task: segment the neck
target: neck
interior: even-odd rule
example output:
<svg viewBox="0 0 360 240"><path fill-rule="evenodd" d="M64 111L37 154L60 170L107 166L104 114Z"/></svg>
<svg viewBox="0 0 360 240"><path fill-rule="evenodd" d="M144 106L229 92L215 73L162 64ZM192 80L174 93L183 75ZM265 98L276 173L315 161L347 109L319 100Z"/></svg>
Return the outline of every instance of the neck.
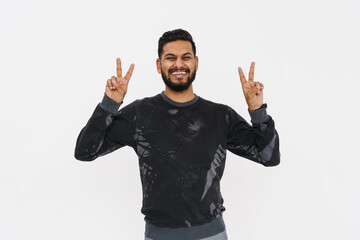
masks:
<svg viewBox="0 0 360 240"><path fill-rule="evenodd" d="M167 97L176 102L182 103L187 102L193 99L195 96L193 92L193 89L192 84L191 84L188 89L180 92L177 92L170 89L166 86L165 85L165 90L164 92Z"/></svg>

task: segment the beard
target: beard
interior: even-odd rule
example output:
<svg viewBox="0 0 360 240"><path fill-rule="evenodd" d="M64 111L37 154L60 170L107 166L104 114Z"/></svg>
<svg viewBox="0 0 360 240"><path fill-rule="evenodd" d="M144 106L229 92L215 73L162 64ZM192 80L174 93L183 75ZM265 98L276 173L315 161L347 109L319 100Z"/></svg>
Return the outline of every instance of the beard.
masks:
<svg viewBox="0 0 360 240"><path fill-rule="evenodd" d="M164 71L161 68L161 72L162 78L166 86L170 89L177 92L180 92L188 89L189 87L195 79L196 75L196 70L194 70L193 74L192 72L188 78L187 76L187 81L184 83L178 82L180 83L175 83L171 81L170 76L172 71L168 70L168 75L166 75ZM184 70L188 73L190 73L190 71L188 69Z"/></svg>

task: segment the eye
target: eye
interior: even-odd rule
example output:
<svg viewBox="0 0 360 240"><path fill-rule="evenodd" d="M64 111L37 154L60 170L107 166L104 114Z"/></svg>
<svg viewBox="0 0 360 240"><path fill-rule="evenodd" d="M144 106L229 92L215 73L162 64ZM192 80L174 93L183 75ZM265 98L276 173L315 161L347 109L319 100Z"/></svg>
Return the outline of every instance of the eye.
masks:
<svg viewBox="0 0 360 240"><path fill-rule="evenodd" d="M192 58L188 56L184 56L186 57L183 57L183 59L187 60Z"/></svg>
<svg viewBox="0 0 360 240"><path fill-rule="evenodd" d="M175 60L175 57L168 57L165 59L170 60Z"/></svg>

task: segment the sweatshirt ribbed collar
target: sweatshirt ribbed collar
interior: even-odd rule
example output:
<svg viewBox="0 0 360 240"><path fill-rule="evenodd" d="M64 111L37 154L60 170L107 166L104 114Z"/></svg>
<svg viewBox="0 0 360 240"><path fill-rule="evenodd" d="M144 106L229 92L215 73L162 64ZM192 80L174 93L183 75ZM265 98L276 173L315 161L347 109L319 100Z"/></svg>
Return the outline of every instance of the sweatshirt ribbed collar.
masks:
<svg viewBox="0 0 360 240"><path fill-rule="evenodd" d="M182 103L174 101L165 95L164 91L162 91L161 94L160 94L165 101L175 106L179 107L183 107L191 105L198 101L199 98L200 97L195 94L194 93L195 97L192 100L185 102Z"/></svg>

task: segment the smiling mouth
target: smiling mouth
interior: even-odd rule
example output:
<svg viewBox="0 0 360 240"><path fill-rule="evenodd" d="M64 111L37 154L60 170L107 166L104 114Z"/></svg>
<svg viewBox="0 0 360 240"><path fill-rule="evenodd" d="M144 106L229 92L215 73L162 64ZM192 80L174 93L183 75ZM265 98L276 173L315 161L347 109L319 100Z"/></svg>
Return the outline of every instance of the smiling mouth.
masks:
<svg viewBox="0 0 360 240"><path fill-rule="evenodd" d="M182 78L186 76L188 72L189 71L172 71L170 74L175 77L178 78Z"/></svg>

